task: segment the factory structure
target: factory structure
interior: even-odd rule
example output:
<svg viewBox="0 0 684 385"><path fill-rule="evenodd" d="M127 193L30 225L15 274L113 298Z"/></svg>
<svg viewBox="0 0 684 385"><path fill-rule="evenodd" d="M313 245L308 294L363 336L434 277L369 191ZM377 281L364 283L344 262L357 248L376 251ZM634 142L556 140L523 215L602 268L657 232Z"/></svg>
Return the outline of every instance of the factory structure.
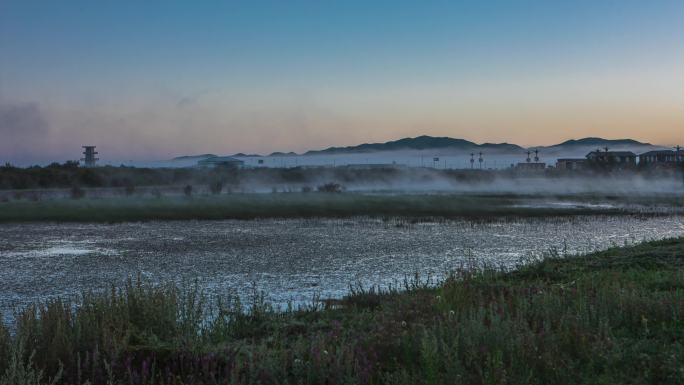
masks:
<svg viewBox="0 0 684 385"><path fill-rule="evenodd" d="M579 158L559 158L556 162L556 168L564 170L581 170L586 168L587 163L587 159Z"/></svg>
<svg viewBox="0 0 684 385"><path fill-rule="evenodd" d="M544 170L546 167L546 163L540 161L539 154L539 150L535 148L534 152L535 156L533 162L531 158L532 151L527 151L527 155L526 162L521 162L514 166L517 170L526 171L533 171Z"/></svg>
<svg viewBox="0 0 684 385"><path fill-rule="evenodd" d="M95 156L99 153L95 151L96 147L97 146L93 146L89 145L87 146L81 146L84 150L82 154L84 155L84 158L79 159L84 162L84 166L89 168L92 167L96 167L96 162L100 159Z"/></svg>
<svg viewBox="0 0 684 385"><path fill-rule="evenodd" d="M577 171L580 170L601 168L613 170L632 169L637 167L650 168L670 168L684 165L684 149L677 145L673 150L661 150L649 151L638 155L630 151L611 151L606 147L589 152L584 158L560 158L556 160L555 168L559 170ZM540 161L539 154L539 149L532 151L527 151L527 156L526 161L511 166L515 169L522 171L537 171L547 169L546 163ZM534 158L530 157L534 152Z"/></svg>
<svg viewBox="0 0 684 385"><path fill-rule="evenodd" d="M684 163L684 150L682 150L680 146L676 146L674 151L672 150L664 150L650 151L640 155L639 158L640 164L650 165L669 164L679 164Z"/></svg>
<svg viewBox="0 0 684 385"><path fill-rule="evenodd" d="M622 169L629 169L637 167L668 168L684 165L684 151L680 146L676 146L673 150L661 150L649 151L638 155L630 151L611 151L606 147L589 152L585 158L562 158L557 160L556 165L556 169L569 170L580 170L592 167L600 167L613 169L617 170Z"/></svg>

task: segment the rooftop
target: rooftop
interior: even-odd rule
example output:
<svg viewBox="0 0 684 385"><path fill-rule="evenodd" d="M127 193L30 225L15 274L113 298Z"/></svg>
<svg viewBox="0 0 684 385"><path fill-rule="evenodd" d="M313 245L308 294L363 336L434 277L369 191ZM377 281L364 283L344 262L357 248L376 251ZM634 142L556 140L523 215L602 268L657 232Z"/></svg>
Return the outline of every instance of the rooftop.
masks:
<svg viewBox="0 0 684 385"><path fill-rule="evenodd" d="M675 151L673 150L652 150L654 151L650 151L640 154L640 156L651 155L667 155L672 154L672 155L676 154L680 154L684 153L684 150Z"/></svg>
<svg viewBox="0 0 684 385"><path fill-rule="evenodd" d="M602 154L616 156L636 156L636 154L630 151L600 151L596 150L591 152L587 155L595 154L602 155Z"/></svg>

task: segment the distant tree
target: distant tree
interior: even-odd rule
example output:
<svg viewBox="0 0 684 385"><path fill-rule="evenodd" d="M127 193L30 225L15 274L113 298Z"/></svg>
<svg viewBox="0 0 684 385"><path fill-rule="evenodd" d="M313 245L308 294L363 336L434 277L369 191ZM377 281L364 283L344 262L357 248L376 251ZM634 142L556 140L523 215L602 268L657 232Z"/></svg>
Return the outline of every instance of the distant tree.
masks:
<svg viewBox="0 0 684 385"><path fill-rule="evenodd" d="M67 169L75 169L79 167L79 161L73 160L67 160L62 166L62 168Z"/></svg>
<svg viewBox="0 0 684 385"><path fill-rule="evenodd" d="M313 190L314 189L310 186L304 186L301 188L301 192L306 193L312 192Z"/></svg>
<svg viewBox="0 0 684 385"><path fill-rule="evenodd" d="M192 196L193 189L191 185L186 185L183 189L183 191L184 195L188 197Z"/></svg>

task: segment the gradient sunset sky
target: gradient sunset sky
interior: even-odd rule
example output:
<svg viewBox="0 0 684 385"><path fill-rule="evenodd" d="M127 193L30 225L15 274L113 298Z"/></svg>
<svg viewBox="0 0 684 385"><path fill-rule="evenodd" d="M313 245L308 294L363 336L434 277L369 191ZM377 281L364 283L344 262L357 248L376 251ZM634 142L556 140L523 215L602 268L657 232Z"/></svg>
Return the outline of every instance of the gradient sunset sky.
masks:
<svg viewBox="0 0 684 385"><path fill-rule="evenodd" d="M511 142L523 145L553 144L567 139L591 136L630 138L665 145L684 144L684 0L673 1L311 1L60 1L0 0L0 161L36 161L77 159L81 144L94 144L109 159L166 159L180 154L291 151L389 140L418 135L450 136L480 142Z"/></svg>

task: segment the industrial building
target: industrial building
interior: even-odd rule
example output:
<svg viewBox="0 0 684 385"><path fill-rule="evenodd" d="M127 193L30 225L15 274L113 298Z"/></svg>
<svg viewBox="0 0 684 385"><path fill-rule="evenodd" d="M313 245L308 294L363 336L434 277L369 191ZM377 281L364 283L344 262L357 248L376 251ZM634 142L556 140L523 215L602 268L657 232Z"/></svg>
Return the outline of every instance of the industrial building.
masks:
<svg viewBox="0 0 684 385"><path fill-rule="evenodd" d="M99 154L95 150L96 146L82 146L84 150L83 154L84 158L79 159L84 162L84 166L87 167L96 167L96 162L100 159L95 157L95 155Z"/></svg>
<svg viewBox="0 0 684 385"><path fill-rule="evenodd" d="M534 152L535 154L534 159L534 163L530 157L532 152L527 150L527 155L526 162L521 162L514 167L518 170L525 171L535 171L544 170L546 167L546 163L540 161L539 154L539 150L535 148Z"/></svg>
<svg viewBox="0 0 684 385"><path fill-rule="evenodd" d="M582 170L586 168L587 163L587 159L581 158L559 158L556 162L556 168L563 170Z"/></svg>
<svg viewBox="0 0 684 385"><path fill-rule="evenodd" d="M599 150L593 151L586 155L587 160L594 163L599 164L625 165L624 166L636 165L637 155L630 151L610 151L606 148L603 150Z"/></svg>
<svg viewBox="0 0 684 385"><path fill-rule="evenodd" d="M684 163L684 151L678 148L676 151L670 150L661 150L651 151L644 153L639 156L639 163L643 165L674 165Z"/></svg>
<svg viewBox="0 0 684 385"><path fill-rule="evenodd" d="M593 151L586 155L586 159L578 158L566 158L558 159L556 163L556 168L564 170L580 170L596 166L605 166L616 169L627 168L637 165L637 158L640 167L670 167L684 164L684 151L678 146L673 150L658 150L650 151L637 155L629 151L608 151L608 149Z"/></svg>
<svg viewBox="0 0 684 385"><path fill-rule="evenodd" d="M575 171L599 167L603 168L618 169L628 168L636 166L637 155L629 151L609 151L607 147L602 150L596 150L587 154L585 158L559 158L556 163L556 168L562 170L568 170Z"/></svg>

